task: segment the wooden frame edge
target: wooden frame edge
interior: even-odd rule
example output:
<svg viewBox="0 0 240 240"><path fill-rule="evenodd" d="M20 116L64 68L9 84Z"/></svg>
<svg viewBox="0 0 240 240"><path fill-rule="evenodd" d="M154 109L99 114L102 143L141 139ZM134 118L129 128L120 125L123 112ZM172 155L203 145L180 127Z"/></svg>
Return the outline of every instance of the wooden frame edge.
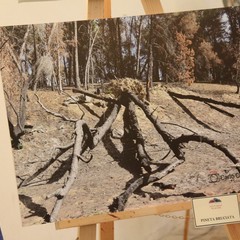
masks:
<svg viewBox="0 0 240 240"><path fill-rule="evenodd" d="M63 229L83 226L96 224L101 223L110 222L118 220L130 219L133 218L154 215L159 215L170 212L175 212L184 210L188 210L192 208L192 204L191 200L186 202L172 203L158 205L156 206L150 206L146 208L127 210L122 212L106 213L108 214L97 215L86 217L82 217L75 219L57 221L55 224L56 229Z"/></svg>

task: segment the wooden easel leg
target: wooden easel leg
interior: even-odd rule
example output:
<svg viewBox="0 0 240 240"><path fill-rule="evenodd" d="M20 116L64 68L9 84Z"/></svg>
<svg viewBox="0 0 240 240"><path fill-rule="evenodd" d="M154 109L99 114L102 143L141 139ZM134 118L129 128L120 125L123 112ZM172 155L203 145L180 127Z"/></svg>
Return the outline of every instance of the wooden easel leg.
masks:
<svg viewBox="0 0 240 240"><path fill-rule="evenodd" d="M96 240L96 229L97 225L95 224L96 225L92 225L84 226L80 227L78 233L78 238L76 239L81 240Z"/></svg>
<svg viewBox="0 0 240 240"><path fill-rule="evenodd" d="M111 16L111 0L88 0L88 19L106 18L110 18Z"/></svg>
<svg viewBox="0 0 240 240"><path fill-rule="evenodd" d="M112 221L113 222L101 223L100 226L100 240L114 240L114 222Z"/></svg>
<svg viewBox="0 0 240 240"><path fill-rule="evenodd" d="M227 230L228 234L230 240L239 240L240 238L240 224L228 224L230 225L226 225Z"/></svg>
<svg viewBox="0 0 240 240"><path fill-rule="evenodd" d="M186 210L185 218L184 231L184 236L183 240L187 240L188 238L189 227L190 219L190 210Z"/></svg>
<svg viewBox="0 0 240 240"><path fill-rule="evenodd" d="M111 0L104 0L104 18L111 18Z"/></svg>
<svg viewBox="0 0 240 240"><path fill-rule="evenodd" d="M152 14L156 14L163 13L163 8L160 0L141 0L145 13L146 14L150 15Z"/></svg>

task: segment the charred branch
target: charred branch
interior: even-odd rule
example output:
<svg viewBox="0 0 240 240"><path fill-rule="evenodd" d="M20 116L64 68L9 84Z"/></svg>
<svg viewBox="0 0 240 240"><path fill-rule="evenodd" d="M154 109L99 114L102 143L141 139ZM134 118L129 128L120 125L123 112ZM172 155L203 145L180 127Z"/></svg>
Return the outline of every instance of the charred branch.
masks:
<svg viewBox="0 0 240 240"><path fill-rule="evenodd" d="M140 189L140 188L158 180L157 178L152 177L148 174L143 176L142 176L133 182L127 189L127 190L118 197L113 200L113 203L110 207L109 205L109 209L111 212L122 211L125 209L125 206L130 196L138 189Z"/></svg>
<svg viewBox="0 0 240 240"><path fill-rule="evenodd" d="M160 169L155 170L154 172L150 174L146 174L138 178L132 183L130 185L126 190L124 193L123 193L118 197L114 199L113 204L109 207L110 211L114 212L115 211L123 211L125 208L125 206L129 198L134 192L143 187L151 183L158 181L167 175L175 170L175 168L184 162L184 160L181 160L177 159L176 161L168 166L163 170L159 172L157 171Z"/></svg>
<svg viewBox="0 0 240 240"><path fill-rule="evenodd" d="M31 181L37 177L51 166L57 159L74 146L74 144L73 142L65 146L56 148L56 150L57 150L55 154L43 167L39 168L37 172L36 172L32 175L24 180L24 181L20 183L18 187L23 187L28 185Z"/></svg>
<svg viewBox="0 0 240 240"><path fill-rule="evenodd" d="M229 117L233 117L231 118L235 117L235 115L227 111L213 105L209 103L205 102L205 104L206 104L211 108Z"/></svg>
<svg viewBox="0 0 240 240"><path fill-rule="evenodd" d="M234 164L238 164L239 162L238 158L232 153L227 149L227 147L221 144L216 143L214 140L204 136L196 135L182 135L174 140L173 143L174 144L177 146L180 144L187 143L191 141L203 143L205 143L217 149L226 155Z"/></svg>
<svg viewBox="0 0 240 240"><path fill-rule="evenodd" d="M185 113L197 123L205 128L213 131L216 132L221 133L217 130L216 130L196 117L184 104L175 97L174 97L170 95L173 100L178 106L182 108Z"/></svg>
<svg viewBox="0 0 240 240"><path fill-rule="evenodd" d="M93 146L95 147L101 140L106 133L111 127L117 116L121 107L119 104L114 104L112 108L111 113L107 118L102 125L103 126L98 127L96 133L94 134L93 141Z"/></svg>
<svg viewBox="0 0 240 240"><path fill-rule="evenodd" d="M143 136L140 128L135 110L135 106L133 102L131 101L129 101L126 109L125 110L127 115L126 118L129 122L129 134L134 141L135 141L135 145L136 149L137 157L141 165L147 172L151 172L150 161L150 159L145 149L144 137Z"/></svg>
<svg viewBox="0 0 240 240"><path fill-rule="evenodd" d="M170 148L174 153L178 159L184 159L184 152L180 149L182 148L176 148L172 143L172 142L175 138L165 130L161 123L156 116L155 118L147 105L145 104L133 94L128 92L124 93L125 94L127 98L128 97L137 105L142 109L146 116L150 121L166 143L167 143Z"/></svg>
<svg viewBox="0 0 240 240"><path fill-rule="evenodd" d="M203 102L210 103L218 105L221 105L227 107L240 109L240 104L238 104L230 102L219 101L214 99L204 97L196 96L198 95L194 95L188 94L190 95L185 95L168 90L168 94L173 97L182 99L186 99L198 101Z"/></svg>
<svg viewBox="0 0 240 240"><path fill-rule="evenodd" d="M59 189L54 193L47 197L51 197L54 196L58 199L56 201L50 217L50 222L56 221L57 215L62 205L63 199L66 196L74 182L77 176L78 170L78 163L82 150L82 145L84 137L84 128L83 126L87 124L82 120L78 120L76 123L75 133L76 135L74 144L73 149L73 153L71 167L69 176L67 181L64 186L60 189Z"/></svg>
<svg viewBox="0 0 240 240"><path fill-rule="evenodd" d="M72 91L76 93L81 93L87 96L92 97L96 99L101 100L112 103L117 103L119 102L115 99L102 96L97 94L91 93L88 91L87 91L80 89L72 88Z"/></svg>

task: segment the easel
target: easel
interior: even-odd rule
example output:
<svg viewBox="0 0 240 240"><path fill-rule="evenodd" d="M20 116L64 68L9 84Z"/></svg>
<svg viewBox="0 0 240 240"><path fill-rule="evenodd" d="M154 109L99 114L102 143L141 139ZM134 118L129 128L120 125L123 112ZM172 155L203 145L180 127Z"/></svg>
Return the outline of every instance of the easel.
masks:
<svg viewBox="0 0 240 240"><path fill-rule="evenodd" d="M191 202L182 202L184 203L170 204L161 206L148 207L148 208L131 211L120 212L111 214L107 214L96 216L92 216L87 218L82 218L71 220L56 222L56 229L63 229L75 227L79 227L77 239L82 240L96 240L97 231L99 231L100 237L101 240L114 240L114 221L119 220L127 219L144 216L155 215L160 215L164 213L186 210L185 221L185 225L184 229L183 240L187 240L190 217L190 209L192 209L192 205ZM111 18L111 0L88 0L88 19L105 18ZM163 9L160 0L141 0L142 5L144 10L147 15L163 13ZM240 240L240 224L233 224L229 225L226 225L227 232L230 240ZM100 226L100 229L97 228L97 222Z"/></svg>

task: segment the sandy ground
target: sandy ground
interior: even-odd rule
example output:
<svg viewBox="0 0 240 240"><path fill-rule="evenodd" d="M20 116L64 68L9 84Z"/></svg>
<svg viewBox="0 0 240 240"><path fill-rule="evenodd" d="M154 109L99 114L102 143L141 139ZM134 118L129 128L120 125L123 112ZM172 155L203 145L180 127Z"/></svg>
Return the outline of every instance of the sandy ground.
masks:
<svg viewBox="0 0 240 240"><path fill-rule="evenodd" d="M231 174L237 174L237 170L231 166L232 162L221 152L203 143L190 143L185 145L186 161L172 172L158 182L144 187L131 196L126 205L126 210L170 202L185 201L192 197L200 195L215 195L235 192L239 192L240 184L240 178L230 179L226 177ZM235 87L231 86L208 84L195 84L188 86L156 86L152 91L152 98L150 106L167 131L176 137L194 132L207 136L224 145L239 158L240 154L239 144L240 140L240 109L217 106L235 115L231 118L211 108L204 103L191 100L179 100L199 119L215 130L207 129L200 125L186 114L170 97L166 92L167 88L183 94L196 94L228 102L240 103L239 95L235 95ZM123 193L130 182L137 176L139 170L136 163L130 163L126 155L122 153L123 148L120 139L113 139L109 133L100 144L91 153L94 159L87 164L80 161L78 176L74 184L65 199L62 207L58 215L59 219L74 218L109 212L109 206L113 203L113 199ZM28 106L28 122L34 126L22 139L23 149L19 150L13 150L16 173L18 183L23 179L31 175L48 161L58 146L63 146L72 141L74 129L74 124L55 117L49 114L40 107L34 95L30 92ZM23 225L39 224L44 223L44 217L51 212L56 198L46 199L47 195L62 187L66 181L70 167L70 161L69 156L71 152L68 152L29 185L19 189L19 196ZM63 102L68 96L49 91L39 91L38 95L46 107L51 110L72 118L80 118L85 111L84 119L92 129L106 109L105 107L98 107L90 102L79 107L75 103L64 107ZM141 109L137 108L137 115L146 143L146 149L154 162L166 166L174 161L172 152L166 159L161 160L168 152L168 147L145 116ZM123 127L122 119L123 107L112 127L120 133ZM223 180L212 183L209 175L215 173L224 176ZM165 189L161 189L162 183L172 187Z"/></svg>

